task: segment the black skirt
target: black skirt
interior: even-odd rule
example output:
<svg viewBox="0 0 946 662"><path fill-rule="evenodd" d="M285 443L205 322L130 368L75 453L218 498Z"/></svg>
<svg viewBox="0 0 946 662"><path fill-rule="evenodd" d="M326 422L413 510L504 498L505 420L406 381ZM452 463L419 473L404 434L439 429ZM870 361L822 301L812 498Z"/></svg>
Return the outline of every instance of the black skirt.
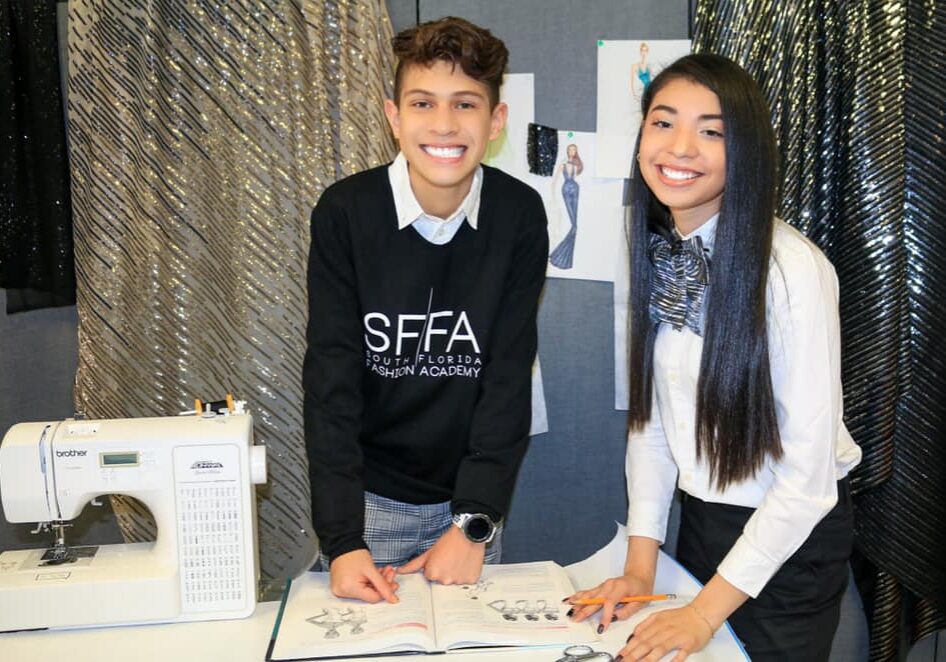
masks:
<svg viewBox="0 0 946 662"><path fill-rule="evenodd" d="M853 542L853 516L848 479L838 482L838 503L814 529L806 541L781 567L756 598L748 600L727 619L754 662L789 661L819 662L828 660L848 579L848 564ZM705 585L716 572L716 568L741 534L754 509L706 502L684 494L677 554L677 560Z"/></svg>

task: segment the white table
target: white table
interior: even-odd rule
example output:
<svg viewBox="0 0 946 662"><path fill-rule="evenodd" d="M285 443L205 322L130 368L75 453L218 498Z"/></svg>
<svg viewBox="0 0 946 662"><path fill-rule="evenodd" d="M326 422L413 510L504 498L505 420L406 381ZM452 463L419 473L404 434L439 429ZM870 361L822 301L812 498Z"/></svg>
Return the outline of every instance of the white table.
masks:
<svg viewBox="0 0 946 662"><path fill-rule="evenodd" d="M671 557L660 551L655 584L655 593L675 593L679 600L650 604L626 621L615 622L602 637L602 642L596 646L596 650L604 650L614 654L622 647L634 628L650 614L660 610L678 607L693 598L701 588L701 584ZM627 547L625 526L618 525L615 537L604 547L590 557L566 568L576 588L587 588L598 584L605 578L622 574ZM718 631L710 642L702 651L686 658L695 662L737 662L750 659L727 624ZM669 654L663 659L670 660L674 656ZM551 660L547 656L536 659Z"/></svg>
<svg viewBox="0 0 946 662"><path fill-rule="evenodd" d="M200 622L57 631L40 631L0 634L0 659L4 662L46 662L57 659L73 662L124 662L129 659L144 662L263 662L278 608L278 602L259 603L252 617L239 620ZM576 587L583 589L621 572L626 548L624 528L619 526L616 536L610 543L590 557L566 568ZM667 555L661 554L658 564L656 588L657 592L674 593L685 598L699 591L699 583ZM748 658L728 628L724 626L702 652L687 658L696 662L732 662ZM549 662L560 657L560 651L546 650L463 652L463 662ZM620 649L635 625L649 613L675 604L664 604L646 608L627 621L612 624L596 648L614 653ZM372 658L373 662L388 660L403 662L405 657Z"/></svg>

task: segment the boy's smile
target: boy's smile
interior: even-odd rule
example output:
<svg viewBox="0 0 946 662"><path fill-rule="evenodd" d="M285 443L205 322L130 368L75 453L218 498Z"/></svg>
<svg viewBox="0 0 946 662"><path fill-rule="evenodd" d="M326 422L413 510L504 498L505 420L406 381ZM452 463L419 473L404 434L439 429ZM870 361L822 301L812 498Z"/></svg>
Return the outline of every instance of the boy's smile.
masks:
<svg viewBox="0 0 946 662"><path fill-rule="evenodd" d="M435 158L446 160L457 160L461 158L466 151L466 147L461 145L459 146L422 145L422 149L429 155Z"/></svg>
<svg viewBox="0 0 946 662"><path fill-rule="evenodd" d="M386 115L408 163L412 191L426 214L445 219L456 210L469 192L475 172L485 154L489 141L497 137L505 124L507 108L502 102L491 109L488 85L466 75L458 65L439 60L428 66L410 65L403 73L401 98L397 101L387 100L385 106Z"/></svg>

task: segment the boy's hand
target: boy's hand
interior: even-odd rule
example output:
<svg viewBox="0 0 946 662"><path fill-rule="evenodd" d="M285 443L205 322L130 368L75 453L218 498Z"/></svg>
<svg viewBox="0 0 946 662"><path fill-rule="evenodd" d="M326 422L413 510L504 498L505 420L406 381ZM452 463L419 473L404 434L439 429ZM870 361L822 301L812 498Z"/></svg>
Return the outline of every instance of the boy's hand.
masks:
<svg viewBox="0 0 946 662"><path fill-rule="evenodd" d="M399 601L395 593L398 587L395 570L390 565L380 570L376 568L368 550L359 549L338 556L331 562L330 571L331 590L336 597L358 599L371 603L376 603L384 600L390 603L395 603Z"/></svg>
<svg viewBox="0 0 946 662"><path fill-rule="evenodd" d="M462 530L452 524L436 543L430 549L398 569L398 573L405 574L423 570L426 579L443 584L473 584L479 579L485 556L485 543L475 543L470 541Z"/></svg>

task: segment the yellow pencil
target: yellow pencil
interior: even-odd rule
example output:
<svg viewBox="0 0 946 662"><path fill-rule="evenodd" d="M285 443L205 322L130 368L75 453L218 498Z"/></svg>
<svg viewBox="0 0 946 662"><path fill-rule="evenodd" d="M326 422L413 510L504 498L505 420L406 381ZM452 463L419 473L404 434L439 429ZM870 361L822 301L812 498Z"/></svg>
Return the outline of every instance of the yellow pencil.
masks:
<svg viewBox="0 0 946 662"><path fill-rule="evenodd" d="M622 603L647 602L674 599L678 596L674 594L659 594L655 595L624 596L615 602ZM573 605L601 605L605 603L605 598L587 598L567 601Z"/></svg>

